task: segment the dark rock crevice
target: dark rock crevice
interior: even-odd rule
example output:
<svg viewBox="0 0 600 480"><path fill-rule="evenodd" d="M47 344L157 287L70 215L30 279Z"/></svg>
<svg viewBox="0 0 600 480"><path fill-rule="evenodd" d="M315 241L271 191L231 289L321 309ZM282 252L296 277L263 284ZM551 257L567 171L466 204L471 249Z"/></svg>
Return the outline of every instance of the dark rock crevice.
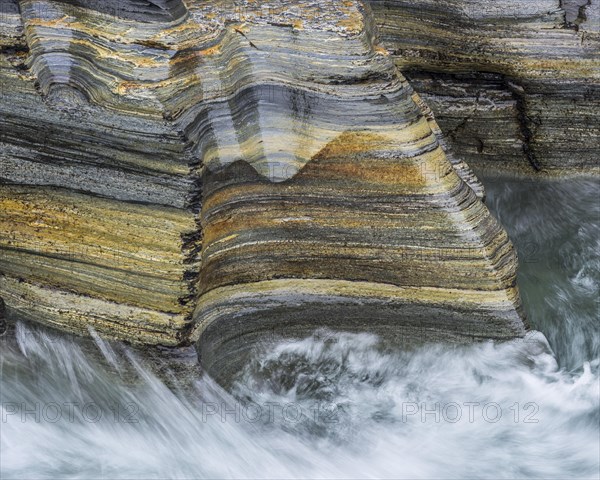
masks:
<svg viewBox="0 0 600 480"><path fill-rule="evenodd" d="M540 117L534 118L530 116L527 105L527 98L524 89L518 85L506 79L506 83L507 87L514 97L516 102L517 116L520 128L523 152L532 168L538 173L542 168L536 157L532 142L534 138L536 128L541 125L541 121Z"/></svg>

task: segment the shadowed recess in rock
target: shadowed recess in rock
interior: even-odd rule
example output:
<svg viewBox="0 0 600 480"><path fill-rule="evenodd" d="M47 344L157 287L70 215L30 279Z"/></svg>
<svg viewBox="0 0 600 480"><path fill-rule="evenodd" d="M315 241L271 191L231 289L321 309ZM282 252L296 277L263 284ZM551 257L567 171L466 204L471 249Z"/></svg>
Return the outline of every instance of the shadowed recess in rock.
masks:
<svg viewBox="0 0 600 480"><path fill-rule="evenodd" d="M524 2L520 0L423 0L419 1L405 0L384 1L370 0L383 42L392 53L399 68L405 72L432 108L457 154L479 169L489 167L535 174L553 175L600 171L600 3L596 0L548 0ZM494 138L489 138L489 132L495 132Z"/></svg>

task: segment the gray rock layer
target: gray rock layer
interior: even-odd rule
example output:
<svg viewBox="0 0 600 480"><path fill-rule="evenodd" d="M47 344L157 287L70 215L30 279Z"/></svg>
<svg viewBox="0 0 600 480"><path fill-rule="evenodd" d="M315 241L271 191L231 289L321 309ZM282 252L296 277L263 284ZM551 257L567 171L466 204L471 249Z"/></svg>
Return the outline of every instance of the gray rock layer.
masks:
<svg viewBox="0 0 600 480"><path fill-rule="evenodd" d="M431 110L397 70L394 60L380 44L370 8L361 2L138 2L63 2L23 0L2 22L0 114L0 293L12 311L63 329L86 335L91 326L99 335L147 344L177 345L197 341L204 366L222 379L237 367L252 343L271 331L279 335L300 335L318 326L377 332L413 344L434 340L465 341L484 338L508 339L525 333L515 281L516 256L507 236L482 203L483 189L470 169L445 140ZM457 95L450 81L446 95ZM509 104L505 94L489 92Z"/></svg>
<svg viewBox="0 0 600 480"><path fill-rule="evenodd" d="M598 171L600 166L600 7L598 0L575 0L569 1L549 0L526 2L519 0L424 0L417 2L410 0L377 1L371 3L384 45L394 54L397 65L408 77L430 105L454 149L476 168L495 166L530 173L557 174Z"/></svg>

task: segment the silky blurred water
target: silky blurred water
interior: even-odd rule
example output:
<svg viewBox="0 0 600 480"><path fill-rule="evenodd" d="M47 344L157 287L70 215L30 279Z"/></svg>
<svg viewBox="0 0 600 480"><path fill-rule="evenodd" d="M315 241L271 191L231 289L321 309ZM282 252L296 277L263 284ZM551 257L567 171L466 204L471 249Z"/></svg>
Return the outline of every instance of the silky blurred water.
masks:
<svg viewBox="0 0 600 480"><path fill-rule="evenodd" d="M497 178L491 178L485 182L488 195L486 204L505 227L518 252L520 262L518 280L525 308L531 324L546 335L561 366L569 370L581 368L583 362L600 356L600 183L597 179L554 180L545 182L526 182Z"/></svg>
<svg viewBox="0 0 600 480"><path fill-rule="evenodd" d="M577 180L534 184L491 178L487 183L489 204L516 243L522 263L519 280L532 327L539 330L520 340L501 344L490 342L465 346L429 345L412 352L384 351L375 336L322 330L305 339L262 346L227 393L198 370L193 351L142 351L119 343L79 339L20 322L0 338L0 397L2 405L0 428L0 479L71 478L116 479L189 478L598 478L600 466L600 408L598 310L600 274L598 182Z"/></svg>

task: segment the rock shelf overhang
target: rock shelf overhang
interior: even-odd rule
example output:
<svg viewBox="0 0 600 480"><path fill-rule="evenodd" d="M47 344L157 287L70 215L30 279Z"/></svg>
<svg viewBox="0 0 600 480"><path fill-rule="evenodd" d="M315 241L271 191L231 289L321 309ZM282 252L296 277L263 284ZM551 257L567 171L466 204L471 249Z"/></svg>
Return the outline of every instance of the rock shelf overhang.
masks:
<svg viewBox="0 0 600 480"><path fill-rule="evenodd" d="M0 129L0 293L10 310L40 322L85 335L91 327L101 335L145 344L178 345L198 340L204 364L210 369L266 332L300 334L318 326L374 330L415 343L433 340L468 341L474 338L513 338L525 332L515 280L516 256L510 240L482 202L483 188L465 163L453 155L430 111L397 69L394 60L380 44L369 6L358 1L310 2L246 2L144 1L118 2L23 0L9 3L0 21Z"/></svg>
<svg viewBox="0 0 600 480"><path fill-rule="evenodd" d="M477 170L491 168L550 176L600 172L600 0L384 0L371 0L371 4L383 43L392 53L397 65L433 110L456 153Z"/></svg>

